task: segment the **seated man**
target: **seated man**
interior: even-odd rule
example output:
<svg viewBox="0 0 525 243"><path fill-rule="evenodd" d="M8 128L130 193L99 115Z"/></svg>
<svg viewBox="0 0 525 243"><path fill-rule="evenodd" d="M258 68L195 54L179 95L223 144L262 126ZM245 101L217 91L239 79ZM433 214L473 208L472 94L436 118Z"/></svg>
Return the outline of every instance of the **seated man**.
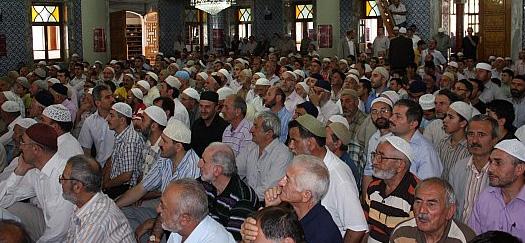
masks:
<svg viewBox="0 0 525 243"><path fill-rule="evenodd" d="M415 217L398 225L390 237L390 242L397 243L406 242L412 240L418 242L469 242L476 234L469 227L457 220L453 219L456 208L456 202L454 192L449 183L439 178L433 177L421 181L416 187L415 192L414 213Z"/></svg>
<svg viewBox="0 0 525 243"><path fill-rule="evenodd" d="M206 194L201 184L192 179L178 179L170 183L164 191L157 209L161 219L163 229L173 232L169 235L168 243L179 243L183 242L190 243L235 243L234 238L223 226L208 215L208 204Z"/></svg>
<svg viewBox="0 0 525 243"><path fill-rule="evenodd" d="M300 243L305 242L303 229L295 212L294 211L283 207L275 206L260 209L254 217L257 224L257 228L258 234L253 243L259 243L270 242L270 240L277 242Z"/></svg>
<svg viewBox="0 0 525 243"><path fill-rule="evenodd" d="M109 197L101 192L102 171L100 165L93 159L80 154L69 159L59 180L62 186L64 199L65 199L76 205L74 214L72 215L70 225L66 239L67 242L112 242L116 243L135 242L134 235L129 225L128 221L122 212Z"/></svg>
<svg viewBox="0 0 525 243"><path fill-rule="evenodd" d="M213 142L205 149L202 157L199 161L198 165L201 171L201 175L200 179L206 191L208 197L209 211L210 216L220 223L234 236L235 240L241 240L240 229L241 225L246 217L250 214L256 211L260 207L258 198L254 190L247 185L237 174L237 169L233 150L227 144L218 142Z"/></svg>

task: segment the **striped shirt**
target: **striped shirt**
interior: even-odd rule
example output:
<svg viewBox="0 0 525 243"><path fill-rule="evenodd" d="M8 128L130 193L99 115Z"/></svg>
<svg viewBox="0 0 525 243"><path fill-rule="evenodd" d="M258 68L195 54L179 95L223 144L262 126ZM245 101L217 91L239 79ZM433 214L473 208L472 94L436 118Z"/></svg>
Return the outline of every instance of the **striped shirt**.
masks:
<svg viewBox="0 0 525 243"><path fill-rule="evenodd" d="M279 141L283 143L286 143L287 138L288 134L288 124L291 120L292 118L292 113L285 108L286 107L281 107L283 108L278 112L276 114L278 117L280 121L280 130Z"/></svg>
<svg viewBox="0 0 525 243"><path fill-rule="evenodd" d="M406 221L397 226L393 233L390 239L390 242L395 243L402 243L407 242L422 243L426 242L425 234L417 228L417 224L415 218ZM456 243L466 243L476 236L476 234L471 228L464 224L460 222L456 222L455 220L448 221L443 234L439 242Z"/></svg>
<svg viewBox="0 0 525 243"><path fill-rule="evenodd" d="M412 207L415 196L415 187L419 181L414 174L410 172L406 172L399 185L389 195L385 195L386 185L383 180L374 178L367 190L367 195L363 207L369 226L369 241L388 242L391 233L398 224L414 216Z"/></svg>
<svg viewBox="0 0 525 243"><path fill-rule="evenodd" d="M133 125L129 125L126 129L119 134L115 136L115 143L113 152L111 157L112 163L110 177L112 179L124 173L128 172L132 172L132 175L128 185L134 186L140 173L142 158L142 152L144 144L142 136L137 132L133 129Z"/></svg>
<svg viewBox="0 0 525 243"><path fill-rule="evenodd" d="M142 182L145 190L148 191L153 191L158 189L162 192L172 180L184 178L198 178L200 175L200 171L197 166L199 158L195 152L191 148L185 155L181 161L178 165L175 171L171 159L165 158L160 157L153 166L150 170L148 174L145 175Z"/></svg>
<svg viewBox="0 0 525 243"><path fill-rule="evenodd" d="M143 156L144 162L142 165L142 174L144 175L148 174L148 173L150 169L154 164L156 162L160 155L160 149L159 145L161 138L160 136L155 143L153 144L152 145L149 139L146 140L142 154Z"/></svg>
<svg viewBox="0 0 525 243"><path fill-rule="evenodd" d="M467 142L464 137L457 145L451 145L451 140L452 136L448 134L448 136L440 140L438 144L436 145L436 149L443 164L443 171L441 176L444 180L449 181L449 175L450 171L454 166L457 161L462 160L470 156L467 146Z"/></svg>
<svg viewBox="0 0 525 243"><path fill-rule="evenodd" d="M226 127L223 133L222 138L222 142L227 144L231 147L235 154L237 156L241 150L247 146L252 140L252 134L249 132L253 124L244 118L238 125L234 130L231 124Z"/></svg>
<svg viewBox="0 0 525 243"><path fill-rule="evenodd" d="M489 162L484 166L481 171L478 171L475 165L473 163L471 158L467 165L467 172L468 170L467 178L467 182L465 185L464 204L463 209L462 222L467 223L474 207L479 194L486 188L488 187L489 181L489 177L488 172Z"/></svg>
<svg viewBox="0 0 525 243"><path fill-rule="evenodd" d="M231 178L228 184L224 190L220 195L217 195L217 190L212 184L202 181L199 177L198 181L202 183L206 191L208 199L209 213L211 217L221 224L232 234L235 240L241 241L240 229L245 218L254 212L260 207L259 200L254 190L241 180L239 176L235 174Z"/></svg>
<svg viewBox="0 0 525 243"><path fill-rule="evenodd" d="M99 192L94 195L83 207L77 208L71 218L70 225L66 238L66 242L70 243L75 242L81 243L96 242L108 242L121 243L136 242L135 239L134 234L129 224L127 219L122 212L116 205L113 200L106 195Z"/></svg>

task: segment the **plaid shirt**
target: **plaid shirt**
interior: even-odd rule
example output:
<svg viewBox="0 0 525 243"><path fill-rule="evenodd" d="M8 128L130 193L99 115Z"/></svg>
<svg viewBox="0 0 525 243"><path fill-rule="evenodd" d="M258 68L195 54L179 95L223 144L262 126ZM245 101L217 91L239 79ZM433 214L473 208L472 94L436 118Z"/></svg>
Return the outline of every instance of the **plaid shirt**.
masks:
<svg viewBox="0 0 525 243"><path fill-rule="evenodd" d="M124 173L128 172L132 172L132 176L129 182L129 185L134 186L136 183L137 179L140 174L142 158L143 158L142 153L144 142L142 136L137 132L133 128L131 124L124 131L117 135L115 135L115 140L114 149L111 157L112 159L112 165L111 169L110 178L112 179Z"/></svg>

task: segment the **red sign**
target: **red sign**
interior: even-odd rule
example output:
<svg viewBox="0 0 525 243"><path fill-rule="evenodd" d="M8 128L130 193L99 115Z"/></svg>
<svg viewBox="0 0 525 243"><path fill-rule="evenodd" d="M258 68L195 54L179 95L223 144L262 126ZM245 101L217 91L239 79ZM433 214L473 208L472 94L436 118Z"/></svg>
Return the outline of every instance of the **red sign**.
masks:
<svg viewBox="0 0 525 243"><path fill-rule="evenodd" d="M318 31L319 33L318 38L319 48L332 48L333 43L333 32L332 25L318 25Z"/></svg>
<svg viewBox="0 0 525 243"><path fill-rule="evenodd" d="M106 52L106 41L104 28L95 28L93 32L93 38L94 48L94 52Z"/></svg>

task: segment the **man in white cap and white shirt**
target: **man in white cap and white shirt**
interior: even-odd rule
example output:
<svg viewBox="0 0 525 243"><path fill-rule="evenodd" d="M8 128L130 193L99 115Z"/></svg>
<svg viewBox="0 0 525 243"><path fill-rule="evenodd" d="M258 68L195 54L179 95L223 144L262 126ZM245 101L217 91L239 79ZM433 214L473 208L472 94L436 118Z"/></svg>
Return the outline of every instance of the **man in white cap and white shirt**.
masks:
<svg viewBox="0 0 525 243"><path fill-rule="evenodd" d="M193 88L189 87L191 88L187 88L180 94L179 99L186 109L188 113L190 122L190 128L194 123L200 116L200 111L199 106L200 96L198 92L198 91Z"/></svg>
<svg viewBox="0 0 525 243"><path fill-rule="evenodd" d="M153 72L150 71L146 73L146 75L145 80L149 83L150 87L150 88L147 94L144 98L144 102L147 106L151 106L153 104L153 100L161 95L157 86L158 80L158 75Z"/></svg>
<svg viewBox="0 0 525 243"><path fill-rule="evenodd" d="M143 223L141 232L137 232L139 236L143 235L147 231L153 228L153 225L160 223L155 210L156 205L130 206L138 201L149 192L163 192L168 185L172 180L184 178L197 178L201 175L198 166L199 158L195 152L189 145L191 141L191 131L181 122L177 120L172 120L163 131L161 135L161 142L159 143L160 151L160 156L154 164L149 173L144 175L143 179L136 185L124 193L116 202L119 207L123 208L124 213L128 219L133 230ZM161 233L156 235L159 240Z"/></svg>
<svg viewBox="0 0 525 243"><path fill-rule="evenodd" d="M22 119L20 108L20 106L16 102L7 100L1 106L1 108L0 115L2 119L7 124L7 132L0 136L0 141L1 145L5 146L11 143L12 141L13 129L15 124L17 120Z"/></svg>
<svg viewBox="0 0 525 243"><path fill-rule="evenodd" d="M9 177L11 173L15 170L18 165L18 161L20 153L20 145L22 136L27 128L38 122L31 118L23 118L16 121L13 130L13 136L12 136L15 146L18 150L17 153L12 153L16 151L11 151L11 154L5 154L8 152L0 145L0 162L3 161L5 162L4 165L0 165L1 170L3 169L2 173L0 173L0 182L3 181ZM15 157L10 160L8 159L11 157ZM3 159L2 160L2 156L7 158ZM0 189L2 186L0 184Z"/></svg>
<svg viewBox="0 0 525 243"><path fill-rule="evenodd" d="M163 81L165 82L160 83L160 88L159 92L161 97L168 97L173 99L174 105L174 111L172 116L167 118L170 122L172 118L173 119L177 119L183 122L186 126L190 127L190 120L188 111L178 98L179 94L179 91L181 87L181 82L179 78L174 77L170 75ZM152 102L155 103L155 100Z"/></svg>
<svg viewBox="0 0 525 243"><path fill-rule="evenodd" d="M54 128L58 135L57 144L58 148L57 152L61 154L66 160L76 155L83 154L82 148L80 144L76 138L72 136L70 132L73 126L73 124L69 110L64 106L60 104L57 104L46 107L40 117L40 122L50 126Z"/></svg>
<svg viewBox="0 0 525 243"><path fill-rule="evenodd" d="M106 194L112 198L116 198L123 193L130 187L135 185L140 174L142 158L142 151L144 143L142 136L135 130L131 122L132 118L132 108L127 104L120 102L113 105L107 117L108 127L115 132L115 142L113 152L110 159L104 166L104 173L102 186Z"/></svg>
<svg viewBox="0 0 525 243"><path fill-rule="evenodd" d="M142 121L140 126L140 130L146 141L142 152L144 161L141 167L141 173L143 178L148 173L150 169L158 158L160 154L160 149L159 144L161 140L161 136L162 132L166 127L168 122L166 114L162 108L155 106L150 106L144 110Z"/></svg>
<svg viewBox="0 0 525 243"><path fill-rule="evenodd" d="M485 103L489 103L491 101L495 99L506 99L499 86L491 81L492 75L492 68L490 64L484 63L478 63L476 66L476 79L480 80L484 83L484 88L482 92L478 98Z"/></svg>
<svg viewBox="0 0 525 243"><path fill-rule="evenodd" d="M266 93L271 85L270 81L263 77L261 78L260 78L256 81L254 90L255 92L255 97L250 101L251 105L255 108L256 112L261 112L259 111L265 110L264 103L264 97Z"/></svg>

